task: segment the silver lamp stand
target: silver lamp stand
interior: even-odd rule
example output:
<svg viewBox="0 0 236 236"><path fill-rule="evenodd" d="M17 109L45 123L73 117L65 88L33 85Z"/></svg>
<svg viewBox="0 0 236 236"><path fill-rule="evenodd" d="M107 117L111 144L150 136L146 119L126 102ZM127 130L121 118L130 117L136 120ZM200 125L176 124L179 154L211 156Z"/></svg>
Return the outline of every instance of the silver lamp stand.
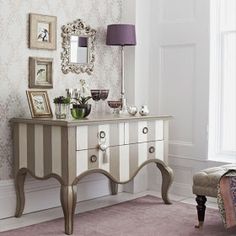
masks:
<svg viewBox="0 0 236 236"><path fill-rule="evenodd" d="M124 46L121 46L121 55L122 53L121 58L121 101L122 103L121 108L119 113L124 115L128 114L127 103L126 104L125 91L125 78L124 61Z"/></svg>

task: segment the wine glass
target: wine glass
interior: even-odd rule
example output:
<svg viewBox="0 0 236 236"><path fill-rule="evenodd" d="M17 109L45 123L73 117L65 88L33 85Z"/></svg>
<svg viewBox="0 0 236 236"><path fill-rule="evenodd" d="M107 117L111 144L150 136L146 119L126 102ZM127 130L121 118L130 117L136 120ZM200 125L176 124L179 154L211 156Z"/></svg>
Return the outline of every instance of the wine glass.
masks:
<svg viewBox="0 0 236 236"><path fill-rule="evenodd" d="M113 114L119 114L120 108L122 104L122 102L120 101L108 101L108 103L109 107L113 109Z"/></svg>
<svg viewBox="0 0 236 236"><path fill-rule="evenodd" d="M72 107L73 99L73 89L71 88L67 88L66 91L66 97L70 99L70 103L69 108L67 114L70 119L71 117L71 115L70 111L73 106Z"/></svg>
<svg viewBox="0 0 236 236"><path fill-rule="evenodd" d="M90 90L92 98L95 102L95 110L97 113L97 108L98 102L100 99L100 91L102 90L97 89L94 89Z"/></svg>
<svg viewBox="0 0 236 236"><path fill-rule="evenodd" d="M101 90L100 91L100 99L103 101L105 101L108 97L109 94L109 90L107 89L103 89ZM105 113L105 102L103 102L102 110L103 113Z"/></svg>

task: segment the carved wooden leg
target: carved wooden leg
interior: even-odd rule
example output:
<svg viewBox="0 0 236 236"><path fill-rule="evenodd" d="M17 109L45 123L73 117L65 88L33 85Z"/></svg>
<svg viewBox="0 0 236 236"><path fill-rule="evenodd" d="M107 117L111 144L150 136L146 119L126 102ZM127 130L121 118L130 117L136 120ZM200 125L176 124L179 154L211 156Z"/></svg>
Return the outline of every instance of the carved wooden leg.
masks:
<svg viewBox="0 0 236 236"><path fill-rule="evenodd" d="M162 198L166 205L167 204L171 204L171 203L168 196L168 191L173 181L173 172L171 168L163 166L161 163L157 163L157 166L161 172L162 176Z"/></svg>
<svg viewBox="0 0 236 236"><path fill-rule="evenodd" d="M118 184L114 182L111 180L110 180L111 194L113 195L117 195L118 191Z"/></svg>
<svg viewBox="0 0 236 236"><path fill-rule="evenodd" d="M69 235L73 234L73 225L74 215L77 199L77 187L76 185L70 186L66 186L62 185L61 188L61 195L60 193L61 204L63 209L65 224L65 232L68 236Z"/></svg>
<svg viewBox="0 0 236 236"><path fill-rule="evenodd" d="M25 205L25 198L24 189L24 185L26 174L26 172L24 172L18 171L18 172L15 177L15 183L16 197L17 201L16 202L16 208L15 217L21 217L23 213Z"/></svg>
<svg viewBox="0 0 236 236"><path fill-rule="evenodd" d="M197 194L196 201L198 205L196 206L198 215L198 218L199 224L194 227L196 228L201 228L203 226L205 215L205 211L206 207L205 204L207 200L208 199L204 196L198 195Z"/></svg>

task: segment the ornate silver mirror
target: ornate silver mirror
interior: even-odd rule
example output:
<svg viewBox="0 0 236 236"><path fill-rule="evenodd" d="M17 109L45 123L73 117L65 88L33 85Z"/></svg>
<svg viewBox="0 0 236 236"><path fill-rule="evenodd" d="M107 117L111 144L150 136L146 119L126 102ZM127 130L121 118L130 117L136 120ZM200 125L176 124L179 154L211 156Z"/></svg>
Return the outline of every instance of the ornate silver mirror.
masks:
<svg viewBox="0 0 236 236"><path fill-rule="evenodd" d="M92 29L90 26L86 24L79 19L71 23L62 26L62 35L63 41L62 43L63 51L61 55L62 63L62 72L66 74L70 72L79 74L80 73L85 73L90 74L93 72L94 66L95 57L94 52L94 44L95 40L96 30Z"/></svg>

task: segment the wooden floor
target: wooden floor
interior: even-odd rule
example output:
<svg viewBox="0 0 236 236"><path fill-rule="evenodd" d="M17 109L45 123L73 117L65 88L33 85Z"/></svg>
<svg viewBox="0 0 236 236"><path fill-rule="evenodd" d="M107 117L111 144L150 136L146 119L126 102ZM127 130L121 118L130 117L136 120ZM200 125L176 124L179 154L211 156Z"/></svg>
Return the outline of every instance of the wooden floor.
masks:
<svg viewBox="0 0 236 236"><path fill-rule="evenodd" d="M27 226L47 221L62 217L63 217L63 213L61 207L56 207L58 208L54 208L38 212L23 215L21 218L8 218L0 220L0 232ZM77 213L88 211L99 208L116 204L122 202L134 199L142 196L149 195L160 197L160 193L152 191L146 191L144 192L135 194L125 193L120 193L115 196L107 196L77 203L76 212ZM173 195L170 194L170 199L172 200L196 205L195 201L194 196L190 198L181 196ZM213 208L217 208L216 199L209 198L207 202L207 207Z"/></svg>

